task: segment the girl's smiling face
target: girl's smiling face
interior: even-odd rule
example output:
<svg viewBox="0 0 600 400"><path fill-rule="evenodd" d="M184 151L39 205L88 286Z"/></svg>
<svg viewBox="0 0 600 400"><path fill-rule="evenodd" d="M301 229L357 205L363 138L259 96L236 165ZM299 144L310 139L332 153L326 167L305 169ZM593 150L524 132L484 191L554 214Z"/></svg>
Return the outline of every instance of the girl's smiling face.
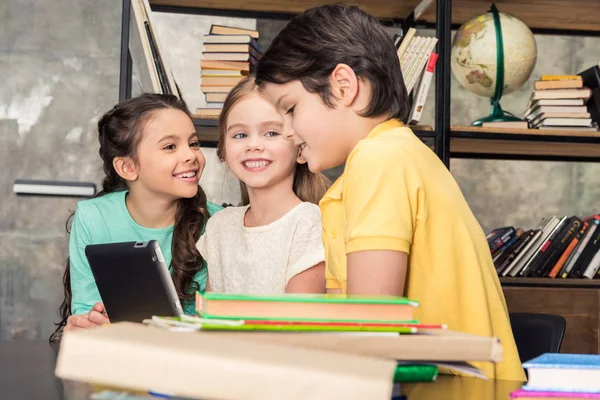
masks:
<svg viewBox="0 0 600 400"><path fill-rule="evenodd" d="M150 192L174 198L190 198L196 195L198 188L198 183L206 162L205 158L200 149L199 139L192 121L188 115L179 110L168 108L155 111L142 128L142 138L138 146L136 167L138 174L136 182Z"/></svg>
<svg viewBox="0 0 600 400"><path fill-rule="evenodd" d="M234 105L227 116L225 138L225 161L236 177L245 184L249 190L269 187L289 181L291 187L296 164L298 160L298 150L292 141L286 139L282 136L283 122L282 117L270 103L258 92L254 92L243 98Z"/></svg>

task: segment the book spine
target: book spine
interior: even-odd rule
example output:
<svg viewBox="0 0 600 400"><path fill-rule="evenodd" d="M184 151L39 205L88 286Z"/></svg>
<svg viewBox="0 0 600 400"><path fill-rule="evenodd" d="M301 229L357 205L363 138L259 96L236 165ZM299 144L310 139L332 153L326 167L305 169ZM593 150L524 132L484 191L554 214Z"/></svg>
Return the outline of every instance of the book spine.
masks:
<svg viewBox="0 0 600 400"><path fill-rule="evenodd" d="M560 276L560 273L568 260L580 241L584 233L587 229L589 225L588 223L584 221L582 228L573 239L569 244L548 275L551 278L556 278L556 276Z"/></svg>
<svg viewBox="0 0 600 400"><path fill-rule="evenodd" d="M501 247L508 242L515 233L515 229L511 229L511 230L507 232L501 237L494 240L490 245L490 250L492 254L494 253Z"/></svg>
<svg viewBox="0 0 600 400"><path fill-rule="evenodd" d="M411 111L411 115L409 119L409 124L416 124L420 121L427 98L429 90L434 73L436 64L438 57L437 53L431 52L426 69L422 77L417 90L414 103Z"/></svg>
<svg viewBox="0 0 600 400"><path fill-rule="evenodd" d="M498 266L497 270L499 274L506 275L508 268L513 262L520 253L526 248L527 244L531 242L535 235L537 231L535 230L530 230L523 235L522 240L519 241L515 247L515 248L507 258Z"/></svg>
<svg viewBox="0 0 600 400"><path fill-rule="evenodd" d="M600 221L595 220L593 225L590 226L587 231L583 238L578 245L574 252L572 256L567 262L565 269L561 274L561 278L567 278L571 272L574 266L582 254L584 249L587 245L596 229Z"/></svg>
<svg viewBox="0 0 600 400"><path fill-rule="evenodd" d="M400 45L398 48L397 54L400 61L402 58L407 50L408 47L416 33L416 29L411 27L412 28L409 28Z"/></svg>

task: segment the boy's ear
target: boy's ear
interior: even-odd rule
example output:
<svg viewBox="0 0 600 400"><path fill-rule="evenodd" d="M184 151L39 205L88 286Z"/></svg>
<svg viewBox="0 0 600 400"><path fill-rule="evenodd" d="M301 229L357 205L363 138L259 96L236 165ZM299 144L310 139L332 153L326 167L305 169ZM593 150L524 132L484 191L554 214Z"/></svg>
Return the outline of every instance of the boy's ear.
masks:
<svg viewBox="0 0 600 400"><path fill-rule="evenodd" d="M352 68L345 64L338 64L331 73L330 80L330 85L333 93L340 103L345 106L351 106L356 99L359 89L359 83L358 78Z"/></svg>
<svg viewBox="0 0 600 400"><path fill-rule="evenodd" d="M122 178L127 181L133 181L137 180L138 176L138 171L137 167L135 163L131 157L115 157L113 161L113 166L118 175Z"/></svg>

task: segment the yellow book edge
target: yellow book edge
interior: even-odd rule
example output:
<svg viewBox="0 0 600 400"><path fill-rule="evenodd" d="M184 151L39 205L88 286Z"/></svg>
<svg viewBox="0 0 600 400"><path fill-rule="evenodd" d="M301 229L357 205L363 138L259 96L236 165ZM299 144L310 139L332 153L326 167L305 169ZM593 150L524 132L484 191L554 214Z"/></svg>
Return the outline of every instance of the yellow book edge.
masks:
<svg viewBox="0 0 600 400"><path fill-rule="evenodd" d="M575 80L582 80L581 76L577 75L542 75L541 77L541 81L546 81Z"/></svg>

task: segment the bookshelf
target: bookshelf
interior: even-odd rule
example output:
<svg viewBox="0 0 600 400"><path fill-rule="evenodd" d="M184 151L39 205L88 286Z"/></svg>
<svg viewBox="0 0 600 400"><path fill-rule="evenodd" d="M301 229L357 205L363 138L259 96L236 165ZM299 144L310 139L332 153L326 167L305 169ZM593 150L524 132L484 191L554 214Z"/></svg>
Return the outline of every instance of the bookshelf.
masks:
<svg viewBox="0 0 600 400"><path fill-rule="evenodd" d="M293 1L281 0L256 0L252 1L242 0L224 1L208 0L148 0L153 11L164 12L256 18L287 19L308 8L326 3L328 1L312 0L297 0ZM385 0L361 0L352 3L359 5L366 11L380 18L383 24L405 28L414 25L415 15L419 15L424 8L432 3L432 0L411 0L392 2ZM428 126L413 126L413 131L441 157L449 152L447 147L449 142L443 139L449 125L449 112L444 114L443 105L449 102L449 90L436 90L436 110L440 110L434 127ZM123 13L122 18L120 100L131 97L132 60L129 51L129 28L131 0L122 0ZM444 0L440 2L443 4L435 18L443 23L436 24L437 36L447 38L444 43L438 43L438 53L445 52L449 58L450 51L450 20ZM194 121L201 140L201 145L207 147L215 147L218 134L217 128L205 126L199 117L195 116ZM448 63L447 72L436 76L436 88L450 87L450 68Z"/></svg>
<svg viewBox="0 0 600 400"><path fill-rule="evenodd" d="M451 157L460 158L600 162L600 133L558 130L480 128L469 126L451 126L450 119L451 99L450 93L451 71L450 67L451 29L457 28L469 18L487 12L492 1L472 0L359 0L352 2L381 19L384 24L399 26L405 30L410 26L435 28L438 41L436 52L439 56L435 73L434 127L413 127L416 134L432 146L437 155L449 167ZM509 311L557 313L567 318L567 331L563 345L563 352L600 353L600 281L540 278L500 278ZM600 8L598 0L503 0L502 11L516 15L535 33L600 36L600 25L596 19ZM149 0L153 11L260 18L288 19L307 8L337 1L331 0ZM131 96L131 58L128 51L130 0L123 0L120 99ZM217 133L216 128L203 126L196 118L197 131L208 141L202 145L212 146Z"/></svg>

